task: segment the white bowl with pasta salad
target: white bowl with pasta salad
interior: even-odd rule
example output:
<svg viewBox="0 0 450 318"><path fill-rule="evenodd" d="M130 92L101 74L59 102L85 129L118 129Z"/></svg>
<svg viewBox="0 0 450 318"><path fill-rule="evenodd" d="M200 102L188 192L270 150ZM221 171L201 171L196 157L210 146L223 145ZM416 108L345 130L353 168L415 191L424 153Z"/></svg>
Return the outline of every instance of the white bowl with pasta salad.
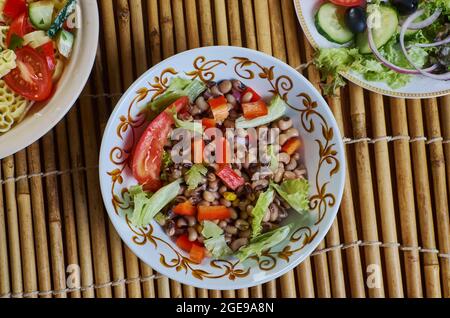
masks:
<svg viewBox="0 0 450 318"><path fill-rule="evenodd" d="M0 159L8 156L26 147L40 138L59 122L72 106L80 94L90 74L95 58L98 41L99 23L97 3L93 0L41 0L37 1L15 0L0 0Z"/></svg>

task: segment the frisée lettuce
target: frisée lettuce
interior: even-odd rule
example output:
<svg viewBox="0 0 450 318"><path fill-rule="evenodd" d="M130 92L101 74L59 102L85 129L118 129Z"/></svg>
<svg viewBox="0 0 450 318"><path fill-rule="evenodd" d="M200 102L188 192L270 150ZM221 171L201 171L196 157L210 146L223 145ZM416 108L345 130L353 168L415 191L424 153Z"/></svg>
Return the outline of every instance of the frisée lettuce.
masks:
<svg viewBox="0 0 450 318"><path fill-rule="evenodd" d="M265 251L279 244L285 240L288 236L291 230L291 226L289 225L277 229L263 234L251 240L249 244L239 249L237 255L238 259L242 262L254 255L259 256Z"/></svg>
<svg viewBox="0 0 450 318"><path fill-rule="evenodd" d="M179 179L163 187L153 194L145 192L141 186L131 187L129 191L131 197L134 204L134 208L130 218L131 224L137 227L146 227L158 213L175 198L180 190L180 185L183 179Z"/></svg>

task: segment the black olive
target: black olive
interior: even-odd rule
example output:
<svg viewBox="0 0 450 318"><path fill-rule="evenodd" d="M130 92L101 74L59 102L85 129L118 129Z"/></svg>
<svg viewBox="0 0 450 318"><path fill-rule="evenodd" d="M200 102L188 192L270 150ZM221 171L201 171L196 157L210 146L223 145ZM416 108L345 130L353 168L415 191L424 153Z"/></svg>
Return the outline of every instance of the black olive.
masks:
<svg viewBox="0 0 450 318"><path fill-rule="evenodd" d="M365 31L367 27L366 14L364 8L360 7L352 7L347 10L345 16L345 20L347 25L352 32L357 33L361 33Z"/></svg>
<svg viewBox="0 0 450 318"><path fill-rule="evenodd" d="M393 0L391 1L393 6L396 7L400 14L404 15L408 15L413 13L418 10L419 0Z"/></svg>

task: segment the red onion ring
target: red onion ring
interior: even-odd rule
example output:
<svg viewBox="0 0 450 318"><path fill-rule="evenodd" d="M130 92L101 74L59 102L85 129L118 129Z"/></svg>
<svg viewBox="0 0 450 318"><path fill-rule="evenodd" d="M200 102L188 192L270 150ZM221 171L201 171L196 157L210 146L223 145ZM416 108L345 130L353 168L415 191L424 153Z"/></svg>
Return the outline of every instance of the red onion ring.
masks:
<svg viewBox="0 0 450 318"><path fill-rule="evenodd" d="M424 20L416 23L411 22L409 26L408 25L408 29L413 30L419 30L427 27L434 23L440 16L442 12L442 10L441 9L437 9L431 16Z"/></svg>
<svg viewBox="0 0 450 318"><path fill-rule="evenodd" d="M408 69L400 67L394 64L389 61L381 54L377 48L373 38L373 33L371 28L368 28L368 35L369 45L372 51L375 56L382 64L398 73L405 74L413 75L417 75L421 74L418 70ZM432 71L437 68L437 65L433 65L432 67L425 69L425 71Z"/></svg>
<svg viewBox="0 0 450 318"><path fill-rule="evenodd" d="M400 35L400 44L403 52L406 58L411 65L418 71L423 75L437 80L450 80L450 72L442 74L434 74L420 68L414 63L409 55L405 45L405 34L408 29L410 24L424 13L423 9L416 12L408 17L404 23L401 28ZM369 36L369 42L370 40L370 34ZM373 36L372 39L373 42Z"/></svg>
<svg viewBox="0 0 450 318"><path fill-rule="evenodd" d="M450 36L440 41L432 43L422 43L414 44L414 46L419 47L426 48L439 46L444 45L450 43Z"/></svg>

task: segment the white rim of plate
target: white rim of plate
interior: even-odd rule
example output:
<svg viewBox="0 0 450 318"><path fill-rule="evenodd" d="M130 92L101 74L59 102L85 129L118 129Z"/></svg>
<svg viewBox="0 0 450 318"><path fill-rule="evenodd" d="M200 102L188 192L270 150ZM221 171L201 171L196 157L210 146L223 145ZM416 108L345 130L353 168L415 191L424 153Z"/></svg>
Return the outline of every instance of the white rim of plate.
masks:
<svg viewBox="0 0 450 318"><path fill-rule="evenodd" d="M341 161L343 176L338 184L339 191L336 195L336 204L330 212L330 222L323 227L313 243L306 246L302 255L277 271L258 281L239 284L235 287L229 288L225 287L218 282L203 281L201 280L197 281L190 279L188 275L177 279L172 275L172 271L165 268L158 263L150 264L148 263L142 249L138 248L129 241L125 240L124 233L117 231L123 242L146 264L165 276L178 282L198 288L203 288L217 290L235 290L244 288L248 288L269 282L280 277L297 266L311 255L329 231L337 215L343 195L346 171L346 160ZM309 87L317 96L313 96L324 105L328 105L325 100L312 84L304 76L289 65L265 53L241 47L227 46L208 46L194 49L182 52L162 61L148 70L132 84L124 94L117 104L111 115L105 128L100 150L99 163L99 170L100 186L103 200L109 217L111 221L116 229L122 224L124 218L111 218L112 213L108 203L105 199L110 195L102 181L104 177L102 174L106 171L102 162L102 158L107 154L106 144L107 133L111 128L113 124L113 120L119 112L119 106L126 100L128 95L135 91L142 80L148 76L163 63L168 63L185 55L189 55L193 53L199 54L205 50L228 50L233 49L244 53L248 53L258 55L263 58L273 60L278 64L290 69L302 79L305 85ZM323 109L330 119L334 127L338 127L337 123L333 114L328 106ZM338 146L343 159L345 149L343 143L339 143ZM341 141L342 137L339 129L336 129L336 136L337 140Z"/></svg>
<svg viewBox="0 0 450 318"><path fill-rule="evenodd" d="M442 91L431 93L413 94L415 93L400 93L393 90L387 90L376 87L369 84L369 82L362 81L350 74L342 71L341 75L347 79L355 84L373 92L392 97L406 98L409 99L426 98L430 98L441 97L450 94L450 89ZM293 0L294 2L295 9L298 19L306 37L312 46L316 49L320 48L319 47L310 32L309 27L304 18L300 3L301 0Z"/></svg>

